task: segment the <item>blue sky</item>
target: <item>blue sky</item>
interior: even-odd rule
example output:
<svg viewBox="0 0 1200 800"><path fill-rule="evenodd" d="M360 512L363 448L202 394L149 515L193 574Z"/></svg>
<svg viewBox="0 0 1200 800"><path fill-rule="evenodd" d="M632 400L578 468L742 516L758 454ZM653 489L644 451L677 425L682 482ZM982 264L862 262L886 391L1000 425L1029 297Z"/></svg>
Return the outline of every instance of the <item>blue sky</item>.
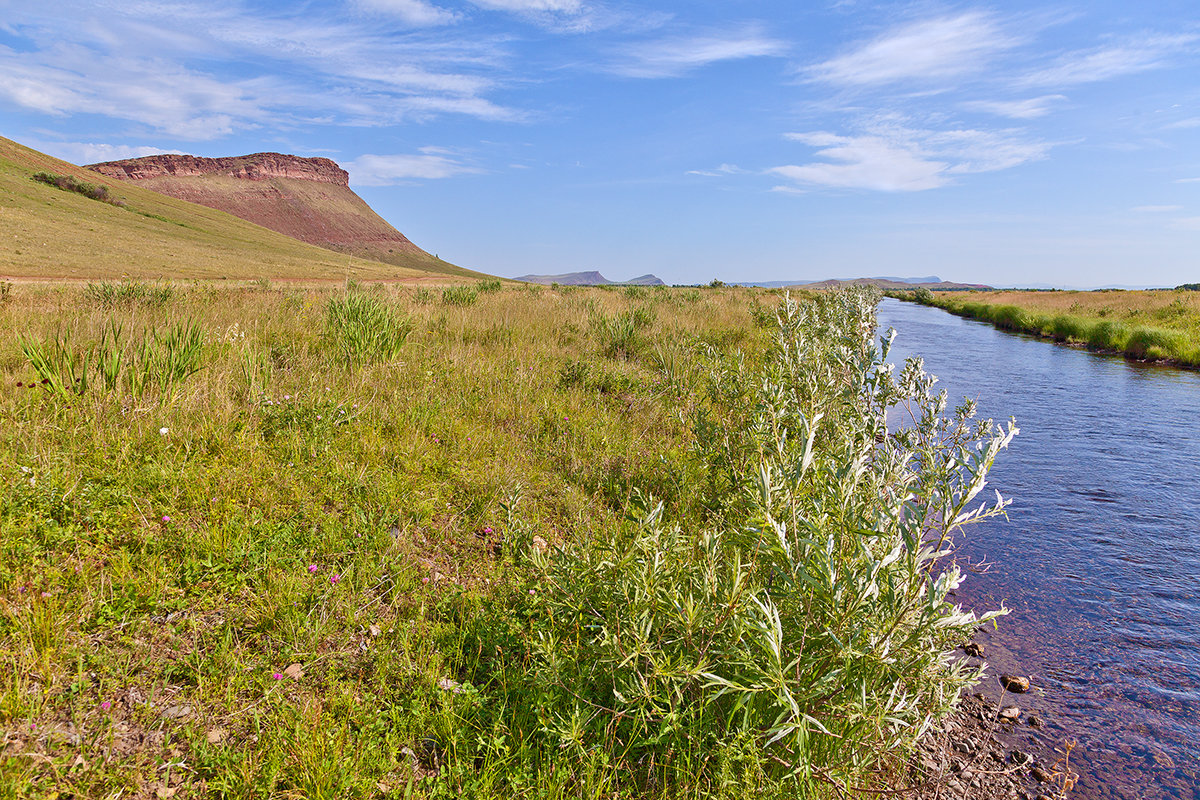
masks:
<svg viewBox="0 0 1200 800"><path fill-rule="evenodd" d="M1200 10L1193 1L976 3L753 0L636 3L605 0L334 0L299 2L127 0L0 0L0 134L77 163L171 151L218 157L270 150L331 157L350 171L352 186L381 214L421 246L449 261L503 276L598 269L614 280L651 272L674 283L926 274L998 285L1169 285L1200 280Z"/></svg>

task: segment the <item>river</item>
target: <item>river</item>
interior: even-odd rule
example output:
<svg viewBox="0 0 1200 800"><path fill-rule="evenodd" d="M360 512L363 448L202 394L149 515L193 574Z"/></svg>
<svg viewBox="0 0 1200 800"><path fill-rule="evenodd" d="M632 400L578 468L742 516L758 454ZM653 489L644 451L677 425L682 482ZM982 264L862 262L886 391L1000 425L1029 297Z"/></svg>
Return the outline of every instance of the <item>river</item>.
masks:
<svg viewBox="0 0 1200 800"><path fill-rule="evenodd" d="M988 484L1013 500L1007 518L970 527L959 552L960 561L976 566L956 599L980 610L1003 602L1013 611L983 636L989 662L999 671L1030 675L1038 691L1019 702L1046 719L1043 738L1079 740L1070 762L1082 775L1075 798L1200 798L1200 373L1132 362L1009 333L932 308L887 299L879 309L880 330L897 329L893 359L919 354L955 404L965 395L978 399L980 414L1000 420L1015 417L1021 432L997 461ZM994 677L984 687L996 690Z"/></svg>

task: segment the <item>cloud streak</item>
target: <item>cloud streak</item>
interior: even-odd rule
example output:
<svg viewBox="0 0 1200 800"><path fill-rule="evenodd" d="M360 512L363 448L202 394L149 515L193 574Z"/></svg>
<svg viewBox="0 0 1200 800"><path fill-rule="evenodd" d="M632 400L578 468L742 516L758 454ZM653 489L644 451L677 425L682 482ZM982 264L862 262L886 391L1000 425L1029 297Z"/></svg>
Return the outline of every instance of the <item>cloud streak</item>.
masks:
<svg viewBox="0 0 1200 800"><path fill-rule="evenodd" d="M627 77L651 79L677 77L697 69L719 62L751 58L784 55L787 46L784 42L767 36L755 27L749 27L730 35L713 34L671 38L642 42L623 48L619 56L609 67L609 71Z"/></svg>
<svg viewBox="0 0 1200 800"><path fill-rule="evenodd" d="M1169 35L1149 34L1129 39L1120 44L1068 53L1059 58L1052 64L1029 74L1018 82L1023 85L1037 87L1061 87L1103 81L1167 66L1171 63L1172 58L1188 51L1194 51L1200 36L1191 34Z"/></svg>
<svg viewBox="0 0 1200 800"><path fill-rule="evenodd" d="M994 56L1018 45L1018 40L1004 32L993 16L980 12L971 12L909 23L893 29L836 57L809 68L806 73L812 80L850 87L878 86L904 81L928 82L953 78L981 71Z"/></svg>
<svg viewBox="0 0 1200 800"><path fill-rule="evenodd" d="M991 132L968 129L936 131L881 125L877 129L853 137L824 132L788 133L785 138L814 148L816 160L800 165L785 165L769 169L768 173L784 177L802 186L841 189L862 189L886 192L914 192L939 188L954 183L956 176L1007 169L1046 157L1051 144L1022 140L1016 132Z"/></svg>
<svg viewBox="0 0 1200 800"><path fill-rule="evenodd" d="M483 172L479 168L463 163L450 152L440 148L421 148L418 154L399 154L385 155L365 154L345 165L353 184L363 186L384 186L408 183L414 180L427 180L442 179L464 174L473 174Z"/></svg>

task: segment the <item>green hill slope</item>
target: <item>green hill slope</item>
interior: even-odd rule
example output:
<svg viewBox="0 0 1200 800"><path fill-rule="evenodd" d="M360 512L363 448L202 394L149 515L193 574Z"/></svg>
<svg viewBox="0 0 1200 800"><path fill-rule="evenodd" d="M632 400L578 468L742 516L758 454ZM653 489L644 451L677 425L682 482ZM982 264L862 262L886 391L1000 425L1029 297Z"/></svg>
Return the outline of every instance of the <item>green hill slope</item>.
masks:
<svg viewBox="0 0 1200 800"><path fill-rule="evenodd" d="M389 280L448 282L456 278L485 276L424 254L415 254L411 263L402 266L353 257L301 242L223 212L176 199L78 167L0 137L0 278L43 279L178 279ZM37 171L70 176L105 188L125 204L122 208L32 180Z"/></svg>

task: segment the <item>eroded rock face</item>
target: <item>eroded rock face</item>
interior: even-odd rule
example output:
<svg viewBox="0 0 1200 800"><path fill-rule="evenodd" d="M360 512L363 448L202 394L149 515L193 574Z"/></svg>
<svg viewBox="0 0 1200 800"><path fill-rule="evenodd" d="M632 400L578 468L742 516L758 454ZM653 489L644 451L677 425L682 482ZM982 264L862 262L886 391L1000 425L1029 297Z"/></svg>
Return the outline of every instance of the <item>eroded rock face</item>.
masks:
<svg viewBox="0 0 1200 800"><path fill-rule="evenodd" d="M186 155L167 154L91 164L87 168L118 179L138 181L161 177L185 177L207 175L223 175L254 181L282 178L299 179L348 187L348 173L328 158L307 158L277 153L258 153L236 157L208 158Z"/></svg>

